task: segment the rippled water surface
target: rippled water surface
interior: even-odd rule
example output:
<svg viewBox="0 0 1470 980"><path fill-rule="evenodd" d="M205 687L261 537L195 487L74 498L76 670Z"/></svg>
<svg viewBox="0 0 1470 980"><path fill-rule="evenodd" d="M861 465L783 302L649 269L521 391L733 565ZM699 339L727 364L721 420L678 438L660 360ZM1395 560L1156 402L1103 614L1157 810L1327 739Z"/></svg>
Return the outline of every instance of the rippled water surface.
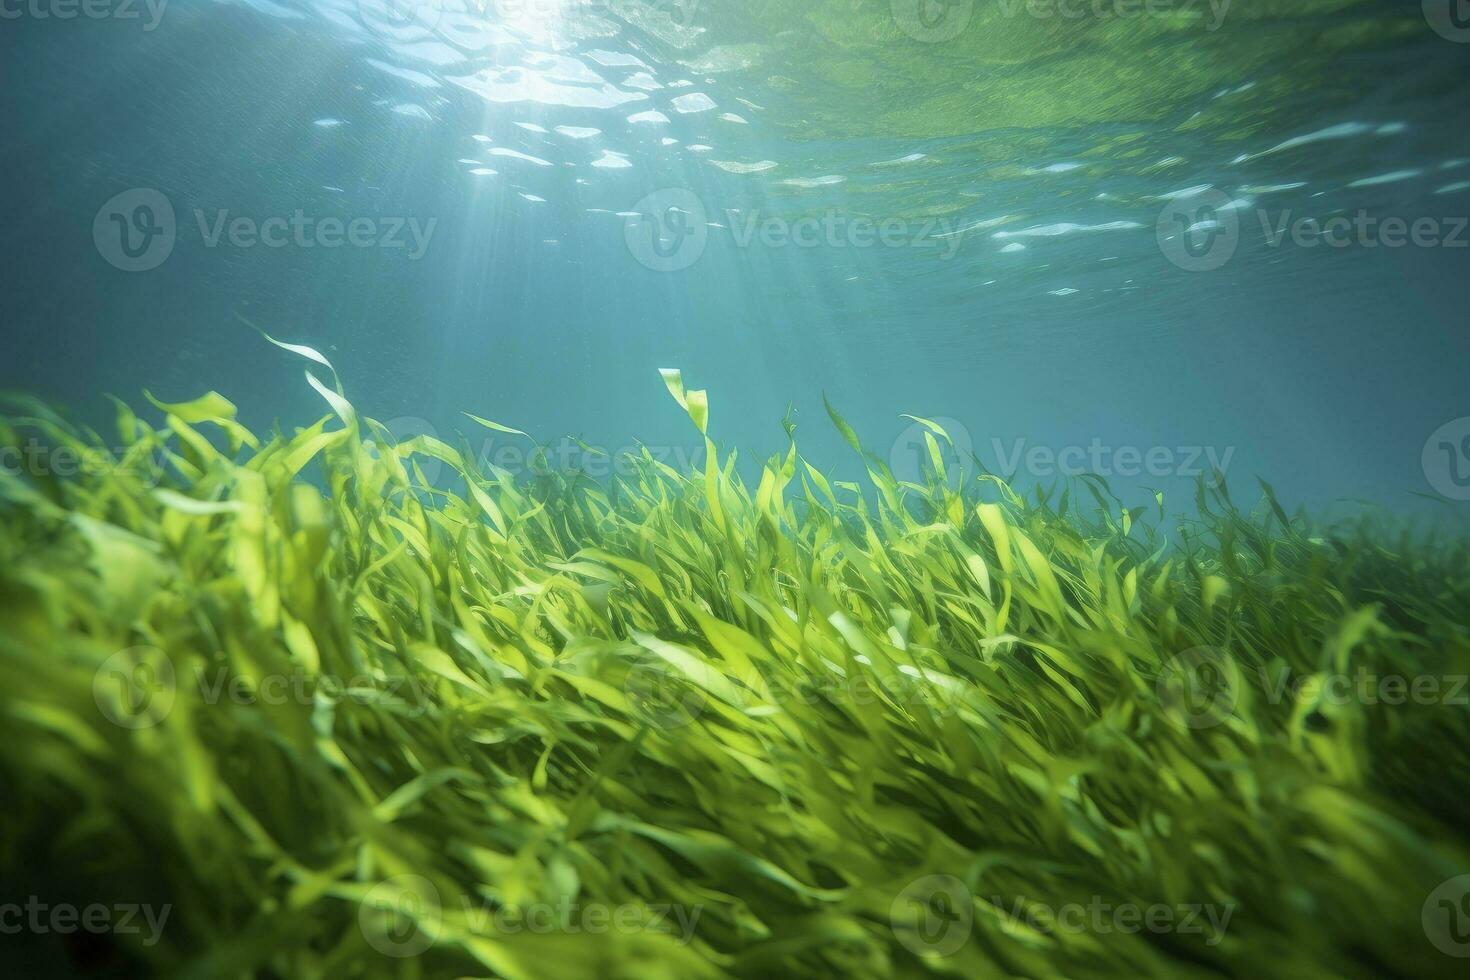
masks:
<svg viewBox="0 0 1470 980"><path fill-rule="evenodd" d="M755 455L780 448L788 402L807 451L845 465L820 400L823 392L896 467L914 462L904 412L944 419L988 466L1027 479L1096 471L1126 487L1180 486L1209 461L1238 483L1266 475L1293 502L1361 497L1406 507L1447 479L1430 434L1468 414L1470 117L1464 106L1470 39L1449 5L1268 0L1202 3L843 0L508 0L483 4L453 0L179 0L65 20L34 4L0 26L12 122L0 136L9 272L0 312L15 343L2 379L103 412L99 391L182 398L211 387L231 394L251 420L306 424L318 411L295 366L241 322L332 352L355 401L374 416L447 435L463 410L614 450L638 441L696 452L654 369L671 365L711 392L713 434Z"/></svg>

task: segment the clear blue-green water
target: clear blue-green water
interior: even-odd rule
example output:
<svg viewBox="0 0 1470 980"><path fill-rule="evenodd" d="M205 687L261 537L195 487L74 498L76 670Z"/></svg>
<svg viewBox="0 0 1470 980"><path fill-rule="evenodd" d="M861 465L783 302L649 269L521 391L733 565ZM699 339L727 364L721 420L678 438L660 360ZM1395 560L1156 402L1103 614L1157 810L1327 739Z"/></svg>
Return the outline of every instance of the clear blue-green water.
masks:
<svg viewBox="0 0 1470 980"><path fill-rule="evenodd" d="M1457 518L1470 492L1470 230L1470 116L1465 102L1470 30L1461 5L1369 2L1053 3L854 0L669 2L286 0L101 2L84 13L52 0L7 0L0 23L5 103L1 386L36 392L100 421L111 412L102 394L180 400L217 388L256 426L309 424L322 410L294 358L265 343L243 321L329 354L356 405L402 432L459 430L464 410L530 431L572 466L594 459L565 435L612 452L647 443L677 466L703 448L655 373L670 366L711 393L711 435L751 460L784 447L788 406L805 454L840 473L857 465L826 418L823 392L900 476L918 467L909 413L941 420L988 468L1028 485L1093 471L1135 497L1154 487L1178 496L1213 465L1250 492L1259 474L1290 503L1330 509L1349 499Z"/></svg>

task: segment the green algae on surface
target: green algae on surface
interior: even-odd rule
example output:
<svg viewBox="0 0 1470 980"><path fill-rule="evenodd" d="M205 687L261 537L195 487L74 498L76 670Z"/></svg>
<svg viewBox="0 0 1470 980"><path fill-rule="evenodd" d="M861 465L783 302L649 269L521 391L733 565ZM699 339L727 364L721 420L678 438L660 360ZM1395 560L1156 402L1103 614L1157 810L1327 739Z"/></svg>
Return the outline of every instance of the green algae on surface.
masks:
<svg viewBox="0 0 1470 980"><path fill-rule="evenodd" d="M41 438L90 463L67 473L0 471L0 741L0 876L13 900L169 909L159 931L6 935L16 962L94 975L690 978L702 976L1350 977L1455 975L1454 941L1433 897L1453 903L1470 862L1462 811L1470 781L1470 715L1454 679L1470 672L1470 550L1365 525L1316 528L1266 495L1257 513L1205 488L1187 520L1120 504L1095 480L1058 499L1022 499L995 478L943 473L943 429L925 420L936 470L923 485L899 482L869 455L866 487L832 481L789 448L749 487L710 441L703 472L681 473L646 455L610 483L560 472L521 482L428 435L395 445L384 428L356 411L334 384L307 375L332 411L293 435L249 433L223 395L165 405L159 429L118 405L119 451L33 402L0 424L0 446ZM711 425L708 398L668 370L663 381L703 434ZM1434 696L1387 697L1360 677L1437 681ZM452 467L455 485L429 486L421 461ZM858 437L833 409L833 422L860 453Z"/></svg>

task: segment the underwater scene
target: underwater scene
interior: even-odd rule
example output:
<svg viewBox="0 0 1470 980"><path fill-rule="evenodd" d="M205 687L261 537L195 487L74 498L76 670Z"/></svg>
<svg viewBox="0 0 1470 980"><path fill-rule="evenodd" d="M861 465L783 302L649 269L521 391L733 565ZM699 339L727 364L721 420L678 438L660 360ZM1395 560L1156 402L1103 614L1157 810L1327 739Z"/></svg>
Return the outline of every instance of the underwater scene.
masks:
<svg viewBox="0 0 1470 980"><path fill-rule="evenodd" d="M0 242L0 963L6 976L244 978L1452 978L1470 965L1470 4L1439 0L0 0Z"/></svg>

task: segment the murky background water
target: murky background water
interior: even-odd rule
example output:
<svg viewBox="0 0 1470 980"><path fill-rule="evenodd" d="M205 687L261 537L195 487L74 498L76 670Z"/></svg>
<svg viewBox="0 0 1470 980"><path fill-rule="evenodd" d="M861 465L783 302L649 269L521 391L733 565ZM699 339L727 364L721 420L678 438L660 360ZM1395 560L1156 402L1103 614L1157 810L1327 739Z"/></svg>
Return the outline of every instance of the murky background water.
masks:
<svg viewBox="0 0 1470 980"><path fill-rule="evenodd" d="M907 412L943 420L985 465L1024 484L1095 471L1135 501L1150 486L1180 497L1213 462L1248 499L1256 474L1271 480L1289 505L1359 498L1456 517L1470 495L1470 114L1465 103L1470 24L1453 3L993 0L500 0L244 0L240 2L5 0L0 28L6 121L0 133L6 281L0 296L1 384L71 403L84 417L107 418L104 392L178 400L217 388L256 426L309 424L322 410L292 357L262 342L244 321L331 355L359 408L407 432L461 429L462 411L616 452L643 441L677 465L700 447L655 371L673 365L711 395L713 436L753 458L782 448L788 404L805 453L844 476L858 469L825 416L822 392L903 476L919 466ZM574 442L558 442L562 464L599 466Z"/></svg>

